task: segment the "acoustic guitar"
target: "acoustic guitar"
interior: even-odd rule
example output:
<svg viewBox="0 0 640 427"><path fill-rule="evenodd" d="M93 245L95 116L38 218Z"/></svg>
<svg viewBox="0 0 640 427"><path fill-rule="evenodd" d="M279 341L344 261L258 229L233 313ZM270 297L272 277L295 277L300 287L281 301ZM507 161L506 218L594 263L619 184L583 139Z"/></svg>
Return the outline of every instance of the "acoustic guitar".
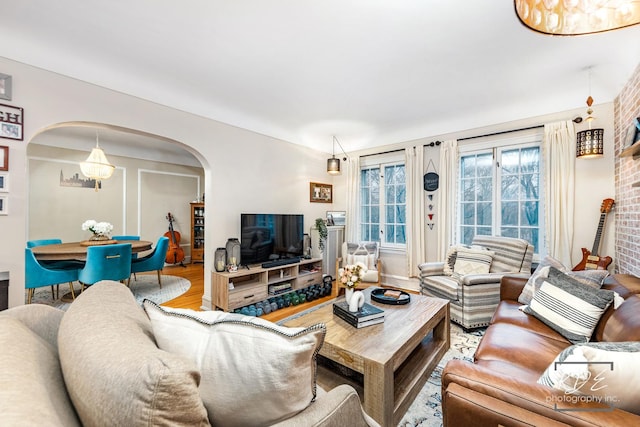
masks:
<svg viewBox="0 0 640 427"><path fill-rule="evenodd" d="M185 257L184 250L180 247L179 243L181 237L179 232L175 231L173 225L174 219L171 213L169 212L166 218L169 222L168 231L163 234L169 238L169 246L166 253L165 262L172 264L178 264L184 266L183 261Z"/></svg>
<svg viewBox="0 0 640 427"><path fill-rule="evenodd" d="M613 260L610 256L605 256L603 257L598 255L601 237L604 229L606 215L610 212L614 204L614 200L610 198L603 200L600 211L601 213L599 223L591 252L585 248L582 248L583 258L572 270L576 271L593 269L600 270L606 270Z"/></svg>

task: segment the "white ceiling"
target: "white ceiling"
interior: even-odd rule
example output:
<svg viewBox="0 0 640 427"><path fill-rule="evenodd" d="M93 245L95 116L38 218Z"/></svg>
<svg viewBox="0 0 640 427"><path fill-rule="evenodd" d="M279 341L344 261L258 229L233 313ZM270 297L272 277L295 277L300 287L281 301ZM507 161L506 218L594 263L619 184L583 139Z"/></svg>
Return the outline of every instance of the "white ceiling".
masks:
<svg viewBox="0 0 640 427"><path fill-rule="evenodd" d="M585 106L591 73L591 94L597 104L612 101L640 61L640 26L594 35L575 37L551 37L529 31L519 23L510 0L192 0L185 2L170 0L36 0L28 1L0 0L0 55L121 92L302 145L329 152L334 134L348 151L491 125Z"/></svg>

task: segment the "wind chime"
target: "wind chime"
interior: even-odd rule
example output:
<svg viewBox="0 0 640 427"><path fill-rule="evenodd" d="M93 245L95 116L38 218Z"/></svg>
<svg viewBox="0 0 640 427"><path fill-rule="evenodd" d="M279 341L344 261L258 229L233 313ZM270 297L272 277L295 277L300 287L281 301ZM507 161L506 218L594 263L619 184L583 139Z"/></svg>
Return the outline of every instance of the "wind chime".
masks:
<svg viewBox="0 0 640 427"><path fill-rule="evenodd" d="M434 218L434 210L433 199L434 193L439 187L439 176L435 168L435 166L432 160L429 161L427 168L427 173L424 175L423 180L424 190L429 193L427 197L430 203L427 205L429 212L427 215L429 222L427 222L427 225L431 231L435 225Z"/></svg>

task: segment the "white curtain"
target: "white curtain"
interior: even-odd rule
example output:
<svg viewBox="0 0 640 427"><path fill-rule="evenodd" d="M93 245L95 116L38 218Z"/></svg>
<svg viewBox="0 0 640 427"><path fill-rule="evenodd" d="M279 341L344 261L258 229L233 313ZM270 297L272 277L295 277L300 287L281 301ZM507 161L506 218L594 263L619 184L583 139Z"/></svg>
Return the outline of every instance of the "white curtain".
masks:
<svg viewBox="0 0 640 427"><path fill-rule="evenodd" d="M423 145L405 149L406 189L406 201L407 205L406 218L406 236L407 258L408 277L418 277L419 273L418 269L418 265L426 261L425 216L425 206L423 186L424 162L424 149Z"/></svg>
<svg viewBox="0 0 640 427"><path fill-rule="evenodd" d="M347 196L346 215L345 238L347 242L358 242L359 240L358 234L360 221L359 208L360 167L360 161L359 157L347 159Z"/></svg>
<svg viewBox="0 0 640 427"><path fill-rule="evenodd" d="M543 149L544 175L544 187L546 203L545 214L545 230L547 253L569 267L574 265L571 259L574 230L573 226L575 203L575 129L572 121L564 121L544 125Z"/></svg>
<svg viewBox="0 0 640 427"><path fill-rule="evenodd" d="M440 150L439 171L439 187L435 221L437 230L437 260L440 261L444 260L448 249L453 241L454 230L456 222L457 177L458 165L458 140L450 140L444 142L441 146Z"/></svg>

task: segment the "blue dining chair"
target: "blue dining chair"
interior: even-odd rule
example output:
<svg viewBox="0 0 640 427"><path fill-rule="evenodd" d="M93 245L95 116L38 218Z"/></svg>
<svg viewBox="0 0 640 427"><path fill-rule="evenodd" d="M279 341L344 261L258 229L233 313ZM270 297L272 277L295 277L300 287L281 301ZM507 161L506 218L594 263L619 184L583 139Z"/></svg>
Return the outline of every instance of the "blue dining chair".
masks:
<svg viewBox="0 0 640 427"><path fill-rule="evenodd" d="M124 243L122 244L117 244L93 246L88 247L85 267L79 271L78 280L82 285L81 293L85 286L91 285L102 280L114 280L124 283L131 275L131 243Z"/></svg>
<svg viewBox="0 0 640 427"><path fill-rule="evenodd" d="M38 263L45 268L55 270L78 270L84 266L84 262L77 260L39 260ZM49 239L43 239L27 241L27 248L31 248L41 246L57 244L61 244L63 240L56 238ZM57 284L55 290L53 286L50 286L54 300L59 297L59 287Z"/></svg>
<svg viewBox="0 0 640 427"><path fill-rule="evenodd" d="M58 285L62 283L69 283L71 294L75 300L75 292L73 286L73 282L78 280L79 271L70 269L58 270L46 268L39 263L32 252L31 248L25 248L25 287L28 291L27 298L27 303L30 304L32 300L35 288L47 286L51 286L53 291L53 285Z"/></svg>
<svg viewBox="0 0 640 427"><path fill-rule="evenodd" d="M140 236L136 235L116 235L112 236L112 240L121 241L134 240L138 241L140 240ZM132 253L132 259L136 259L138 258L138 254L136 253ZM134 277L137 281L137 278L134 273Z"/></svg>
<svg viewBox="0 0 640 427"><path fill-rule="evenodd" d="M155 249L149 255L133 260L131 264L131 272L135 274L136 273L151 271L157 271L158 281L161 289L162 286L161 281L161 273L165 263L166 254L168 249L169 241L168 237L163 236L158 239Z"/></svg>

